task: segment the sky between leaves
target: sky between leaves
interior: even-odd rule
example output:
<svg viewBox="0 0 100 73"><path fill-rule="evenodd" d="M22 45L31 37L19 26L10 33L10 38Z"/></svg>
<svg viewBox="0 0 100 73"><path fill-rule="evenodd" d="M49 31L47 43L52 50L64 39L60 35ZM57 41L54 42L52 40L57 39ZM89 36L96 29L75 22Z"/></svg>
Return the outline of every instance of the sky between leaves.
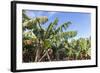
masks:
<svg viewBox="0 0 100 73"><path fill-rule="evenodd" d="M77 36L73 38L75 38L76 39L82 37L82 38L86 38L91 36L91 14L90 13L86 13L72 12L59 12L51 11L53 12L47 11L40 11L28 10L24 10L26 11L26 15L30 17L31 18L37 17L40 16L47 16L49 20L46 24L45 22L45 25L43 25L44 28L49 27L47 26L51 23L49 22L53 22L56 17L59 19L58 26L65 22L69 21L73 22L72 23L68 28L66 31L74 30L78 32Z"/></svg>

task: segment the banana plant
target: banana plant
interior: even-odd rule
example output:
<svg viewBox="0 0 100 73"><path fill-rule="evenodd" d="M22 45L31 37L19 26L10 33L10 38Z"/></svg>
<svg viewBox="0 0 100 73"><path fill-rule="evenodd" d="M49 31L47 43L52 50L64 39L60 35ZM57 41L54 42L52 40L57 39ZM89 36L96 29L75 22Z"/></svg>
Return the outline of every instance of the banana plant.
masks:
<svg viewBox="0 0 100 73"><path fill-rule="evenodd" d="M90 39L86 38L88 39L81 38L77 40L76 41L76 45L74 46L73 44L74 47L73 48L75 51L76 59L86 59L90 58L90 54L89 56L90 52L90 47L91 49L90 44Z"/></svg>
<svg viewBox="0 0 100 73"><path fill-rule="evenodd" d="M49 58L50 58L48 53L48 49L51 49L49 48L53 49L53 51L57 52L58 50L64 48L64 45L61 44L63 43L68 40L68 39L73 37L77 35L77 32L75 31L70 31L64 32L69 26L71 23L72 22L65 22L58 27L57 28L58 24L58 20L59 22L58 18L55 18L55 20L49 24L50 25L46 28L48 29L45 29L41 26L43 25L48 21L48 17L46 16L41 16L30 19L25 15L25 12L23 16L23 18L24 18L26 17L26 18L23 22L23 32L28 31L26 30L32 31L32 32L35 36L36 37L34 41L33 39L33 43L35 40L35 45L36 43L35 48L36 48L35 51L36 53L35 58L35 62L38 62L41 58L41 54L42 56L43 57L46 52L47 54L45 55ZM45 53L43 55L43 53L45 49ZM29 37L29 33L28 35L27 37ZM27 36L23 36L25 37Z"/></svg>
<svg viewBox="0 0 100 73"><path fill-rule="evenodd" d="M46 33L45 37L46 35L46 38L48 38L52 41L49 41L53 43L50 45L54 48L51 48L54 50L56 58L58 54L56 56L56 53L60 50L58 49L63 49L64 48L64 44L62 47L62 43L63 43L68 40L68 39L76 36L77 34L77 32L75 31L71 31L63 32L63 30L66 30L69 26L71 23L72 22L66 22L62 24L58 27L55 27L58 25L58 21L59 21L57 17L54 21L55 22L50 23L50 24L47 29Z"/></svg>
<svg viewBox="0 0 100 73"><path fill-rule="evenodd" d="M36 52L36 56L35 54L36 58L35 56L35 61L38 61L41 51L42 40L43 36L44 30L41 26L43 24L47 22L48 20L49 19L45 16L37 17L32 19L28 19L28 18L27 14L26 16L23 10L23 19L24 17L23 24L23 32L30 31L33 33L30 33L35 35L33 36L31 35L30 37L30 34L29 34L26 35L28 36L24 35L24 38L28 38L27 40L29 43L30 40L34 42L33 45L35 45L35 46L36 50L35 48ZM24 41L25 42L27 41L24 39L23 39ZM24 46L25 44L24 42ZM30 32L28 32L28 33L29 33ZM30 38L32 39L29 39ZM29 44L29 46L30 46L30 45Z"/></svg>

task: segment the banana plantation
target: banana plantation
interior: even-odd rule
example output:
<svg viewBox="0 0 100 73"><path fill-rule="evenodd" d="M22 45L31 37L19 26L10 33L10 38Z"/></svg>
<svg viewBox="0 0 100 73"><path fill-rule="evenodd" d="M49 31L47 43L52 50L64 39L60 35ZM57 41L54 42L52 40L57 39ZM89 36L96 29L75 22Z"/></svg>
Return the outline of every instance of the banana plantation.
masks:
<svg viewBox="0 0 100 73"><path fill-rule="evenodd" d="M22 15L23 36L22 41L23 39L22 46L23 44L22 53L22 57L23 57L22 61L27 63L28 62L42 62L57 61L61 61L78 60L86 60L91 59L91 37L86 38L82 38L74 39L74 37L79 33L76 31L68 31L67 28L69 28L72 23L70 21L68 22L62 22L62 25L61 23L59 27L58 24L59 20L56 16L55 18L52 22L51 21L45 29L43 26L44 25L49 21L48 17L46 16L39 16L32 18L28 17L25 13L25 10L24 12L23 10Z"/></svg>

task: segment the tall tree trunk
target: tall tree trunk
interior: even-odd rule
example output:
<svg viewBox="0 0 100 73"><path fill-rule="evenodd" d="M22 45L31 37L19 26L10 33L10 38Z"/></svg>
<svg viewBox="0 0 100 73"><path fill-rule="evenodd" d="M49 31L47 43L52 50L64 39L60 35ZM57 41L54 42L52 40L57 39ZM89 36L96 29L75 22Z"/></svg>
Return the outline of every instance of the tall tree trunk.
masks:
<svg viewBox="0 0 100 73"><path fill-rule="evenodd" d="M42 59L46 56L47 53L44 53L44 54L39 60L39 62L43 60Z"/></svg>
<svg viewBox="0 0 100 73"><path fill-rule="evenodd" d="M43 60L42 59L46 56L47 56L48 60L51 61L51 59L48 53L48 51L46 51L43 56L39 59L39 62Z"/></svg>
<svg viewBox="0 0 100 73"><path fill-rule="evenodd" d="M51 60L51 59L47 51L47 57L49 60L50 62Z"/></svg>
<svg viewBox="0 0 100 73"><path fill-rule="evenodd" d="M38 62L39 53L39 49L37 49L36 52L35 62Z"/></svg>

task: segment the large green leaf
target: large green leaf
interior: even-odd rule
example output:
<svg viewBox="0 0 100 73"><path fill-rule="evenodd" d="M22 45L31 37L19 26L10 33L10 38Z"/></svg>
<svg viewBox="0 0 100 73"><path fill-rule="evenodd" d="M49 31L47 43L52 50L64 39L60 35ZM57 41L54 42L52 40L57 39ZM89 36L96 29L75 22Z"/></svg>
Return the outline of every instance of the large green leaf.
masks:
<svg viewBox="0 0 100 73"><path fill-rule="evenodd" d="M51 47L51 40L47 39L45 39L44 42L44 49L47 49Z"/></svg>
<svg viewBox="0 0 100 73"><path fill-rule="evenodd" d="M63 32L59 35L61 35L65 38L67 39L70 38L75 37L77 35L77 31L66 31L68 32Z"/></svg>
<svg viewBox="0 0 100 73"><path fill-rule="evenodd" d="M72 22L66 22L61 25L56 29L56 34L58 32L62 32L64 27L65 31L69 26L71 23Z"/></svg>
<svg viewBox="0 0 100 73"><path fill-rule="evenodd" d="M23 22L27 20L31 20L30 19L26 14L25 10L22 10L22 18Z"/></svg>
<svg viewBox="0 0 100 73"><path fill-rule="evenodd" d="M47 38L51 35L53 35L54 31L54 30L56 27L58 23L58 18L57 18L53 21L55 22L51 22L46 31L45 37Z"/></svg>
<svg viewBox="0 0 100 73"><path fill-rule="evenodd" d="M36 25L43 24L47 22L48 20L49 19L45 16L42 16L38 17L28 20L23 23L23 28L31 29L35 26L36 28Z"/></svg>

